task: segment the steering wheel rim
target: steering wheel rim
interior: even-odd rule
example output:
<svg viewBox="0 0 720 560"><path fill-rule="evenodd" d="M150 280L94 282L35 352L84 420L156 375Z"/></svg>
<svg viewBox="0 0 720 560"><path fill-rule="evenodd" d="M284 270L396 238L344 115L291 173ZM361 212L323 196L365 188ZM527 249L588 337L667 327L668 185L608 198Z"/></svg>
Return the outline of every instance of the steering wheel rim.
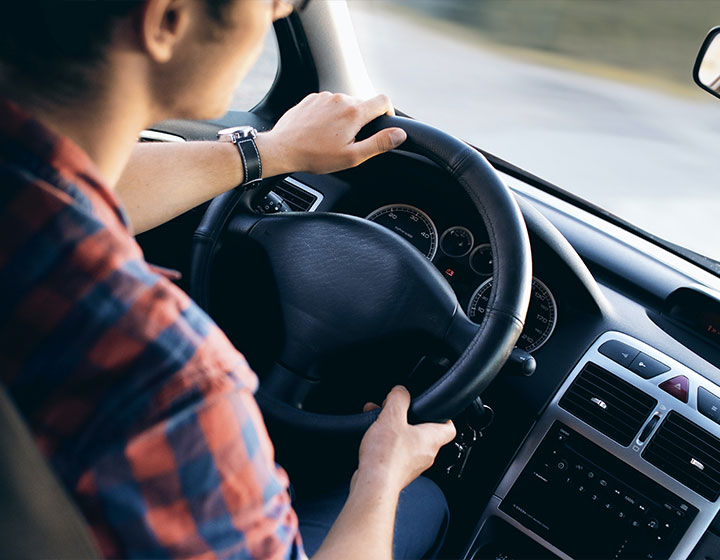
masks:
<svg viewBox="0 0 720 560"><path fill-rule="evenodd" d="M470 332L464 311L457 306L445 333L451 340L455 337L468 342L453 366L424 392L413 398L409 414L412 421L443 421L459 415L491 382L503 366L522 331L531 293L532 272L530 243L522 214L512 193L485 158L477 151L459 140L431 126L407 118L383 116L370 123L359 136L368 136L384 128L401 127L409 135L401 149L427 157L439 166L464 189L485 224L494 258L493 288L482 324ZM204 308L208 309L209 273L215 248L241 198L242 192L235 190L219 196L209 206L193 238L190 275L190 295ZM376 418L378 411L349 415L322 414L304 411L264 391L262 385L256 396L265 415L271 419L300 429L337 435L362 433ZM251 222L246 229L248 234L256 225ZM263 219L261 215L256 215L255 223ZM407 250L416 251L408 245Z"/></svg>

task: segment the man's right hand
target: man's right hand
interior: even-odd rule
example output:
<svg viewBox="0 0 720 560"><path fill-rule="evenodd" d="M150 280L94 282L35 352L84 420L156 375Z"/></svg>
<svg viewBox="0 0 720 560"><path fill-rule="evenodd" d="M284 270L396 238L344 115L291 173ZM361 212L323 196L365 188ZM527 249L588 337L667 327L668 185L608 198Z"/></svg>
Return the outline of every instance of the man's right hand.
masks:
<svg viewBox="0 0 720 560"><path fill-rule="evenodd" d="M410 425L407 417L410 404L410 393L403 387L397 386L390 391L383 405L381 413L373 425L369 428L360 445L358 469L352 479L349 497L342 511L313 560L333 560L339 557L348 560L371 558L390 560L392 555L393 531L398 500L401 490L432 465L439 449L455 437L456 433L453 422ZM364 410L377 409L377 405L367 404Z"/></svg>
<svg viewBox="0 0 720 560"><path fill-rule="evenodd" d="M358 470L353 480L354 484L360 483L364 486L380 487L386 490L399 492L432 465L440 448L454 439L456 431L451 421L444 423L428 423L413 425L408 424L408 411L410 404L410 394L403 386L396 386L389 393L384 403L379 417L366 433L360 445Z"/></svg>

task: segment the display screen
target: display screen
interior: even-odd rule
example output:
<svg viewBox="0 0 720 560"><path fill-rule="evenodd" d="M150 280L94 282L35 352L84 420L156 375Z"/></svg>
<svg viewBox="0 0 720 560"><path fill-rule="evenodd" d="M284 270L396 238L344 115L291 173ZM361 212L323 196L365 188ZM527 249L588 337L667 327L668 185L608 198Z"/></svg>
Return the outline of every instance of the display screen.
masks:
<svg viewBox="0 0 720 560"><path fill-rule="evenodd" d="M719 343L720 343L720 313L711 311L704 311L701 315L699 323L697 327L701 329L705 336Z"/></svg>
<svg viewBox="0 0 720 560"><path fill-rule="evenodd" d="M668 314L688 327L696 334L720 346L720 301L711 295L687 288L680 288L668 297Z"/></svg>

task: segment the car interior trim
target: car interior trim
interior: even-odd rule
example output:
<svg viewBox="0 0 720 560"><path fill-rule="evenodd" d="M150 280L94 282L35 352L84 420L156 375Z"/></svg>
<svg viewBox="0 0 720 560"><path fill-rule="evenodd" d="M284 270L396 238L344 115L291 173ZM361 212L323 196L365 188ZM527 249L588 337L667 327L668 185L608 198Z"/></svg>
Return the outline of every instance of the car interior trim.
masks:
<svg viewBox="0 0 720 560"><path fill-rule="evenodd" d="M465 557L470 558L484 524L491 516L500 517L562 558L571 558L499 509L501 504L555 422L559 421L699 510L697 515L671 555L670 560L680 560L688 557L720 510L720 500L709 501L642 458L643 451L659 428L662 422L655 422L652 431L645 441L641 442L635 438L630 446L624 447L559 406L560 401L579 374L590 361L639 388L659 402L643 424L658 414L663 420L672 411L678 412L701 428L716 435L720 435L720 425L697 411L697 395L699 386L716 394L720 393L720 388L689 368L641 341L622 333L610 331L600 336L578 362L535 426L494 492L493 498L483 513ZM669 366L671 370L650 379L644 379L599 352L599 347L610 339L623 342ZM665 392L660 386L664 382L681 375L689 379L689 399L687 404Z"/></svg>
<svg viewBox="0 0 720 560"><path fill-rule="evenodd" d="M701 282L706 286L720 292L720 280L717 276L682 257L670 252L662 247L640 237L634 232L628 231L568 202L558 199L552 195L502 173L500 175L507 181L510 188L522 197L527 199L557 227L579 252L579 240L555 218L564 217L566 222L569 218L580 223L586 229L590 227L604 235L612 238L615 243L620 241L640 255L645 255L680 273L684 276L687 283L693 283ZM602 247L598 247L598 253L602 253ZM549 217L546 212L552 213Z"/></svg>
<svg viewBox="0 0 720 560"><path fill-rule="evenodd" d="M181 136L171 133L148 129L149 130L142 130L139 137L141 142L186 142L186 139Z"/></svg>
<svg viewBox="0 0 720 560"><path fill-rule="evenodd" d="M349 94L363 99L374 96L376 92L368 73L357 41L355 31L346 2L310 2L306 9L299 16L306 35L309 49L316 66L319 90Z"/></svg>
<svg viewBox="0 0 720 560"><path fill-rule="evenodd" d="M302 190L316 198L315 202L308 208L307 212L312 212L316 211L324 199L324 195L319 191L311 187L305 183L303 183L292 177L288 176L282 181L294 186L299 189Z"/></svg>

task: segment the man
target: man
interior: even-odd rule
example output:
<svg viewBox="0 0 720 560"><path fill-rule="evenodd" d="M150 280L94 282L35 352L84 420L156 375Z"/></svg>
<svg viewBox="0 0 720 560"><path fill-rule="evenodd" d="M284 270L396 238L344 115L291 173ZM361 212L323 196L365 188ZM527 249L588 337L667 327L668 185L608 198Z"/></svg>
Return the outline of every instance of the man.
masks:
<svg viewBox="0 0 720 560"><path fill-rule="evenodd" d="M272 447L252 395L258 380L219 329L181 291L149 268L131 234L152 227L244 181L245 168L234 145L213 142L160 146L136 146L137 133L151 123L167 118L212 118L225 113L235 86L254 63L272 20L287 15L293 6L278 0L162 0L91 2L26 0L5 6L0 23L0 279L0 376L32 430L38 444L88 520L104 555L146 557L194 555L297 559L305 555L284 472L274 465ZM454 438L453 424L408 425L409 393L397 387L389 395L378 419L364 436L348 499L314 558L390 558L394 523L399 492L431 465L440 446ZM359 143L353 140L363 124L393 109L384 95L365 101L325 93L310 96L282 117L273 130L256 138L264 177L300 170L325 173L354 165L403 143L405 133L389 129ZM440 522L423 535L431 544Z"/></svg>

